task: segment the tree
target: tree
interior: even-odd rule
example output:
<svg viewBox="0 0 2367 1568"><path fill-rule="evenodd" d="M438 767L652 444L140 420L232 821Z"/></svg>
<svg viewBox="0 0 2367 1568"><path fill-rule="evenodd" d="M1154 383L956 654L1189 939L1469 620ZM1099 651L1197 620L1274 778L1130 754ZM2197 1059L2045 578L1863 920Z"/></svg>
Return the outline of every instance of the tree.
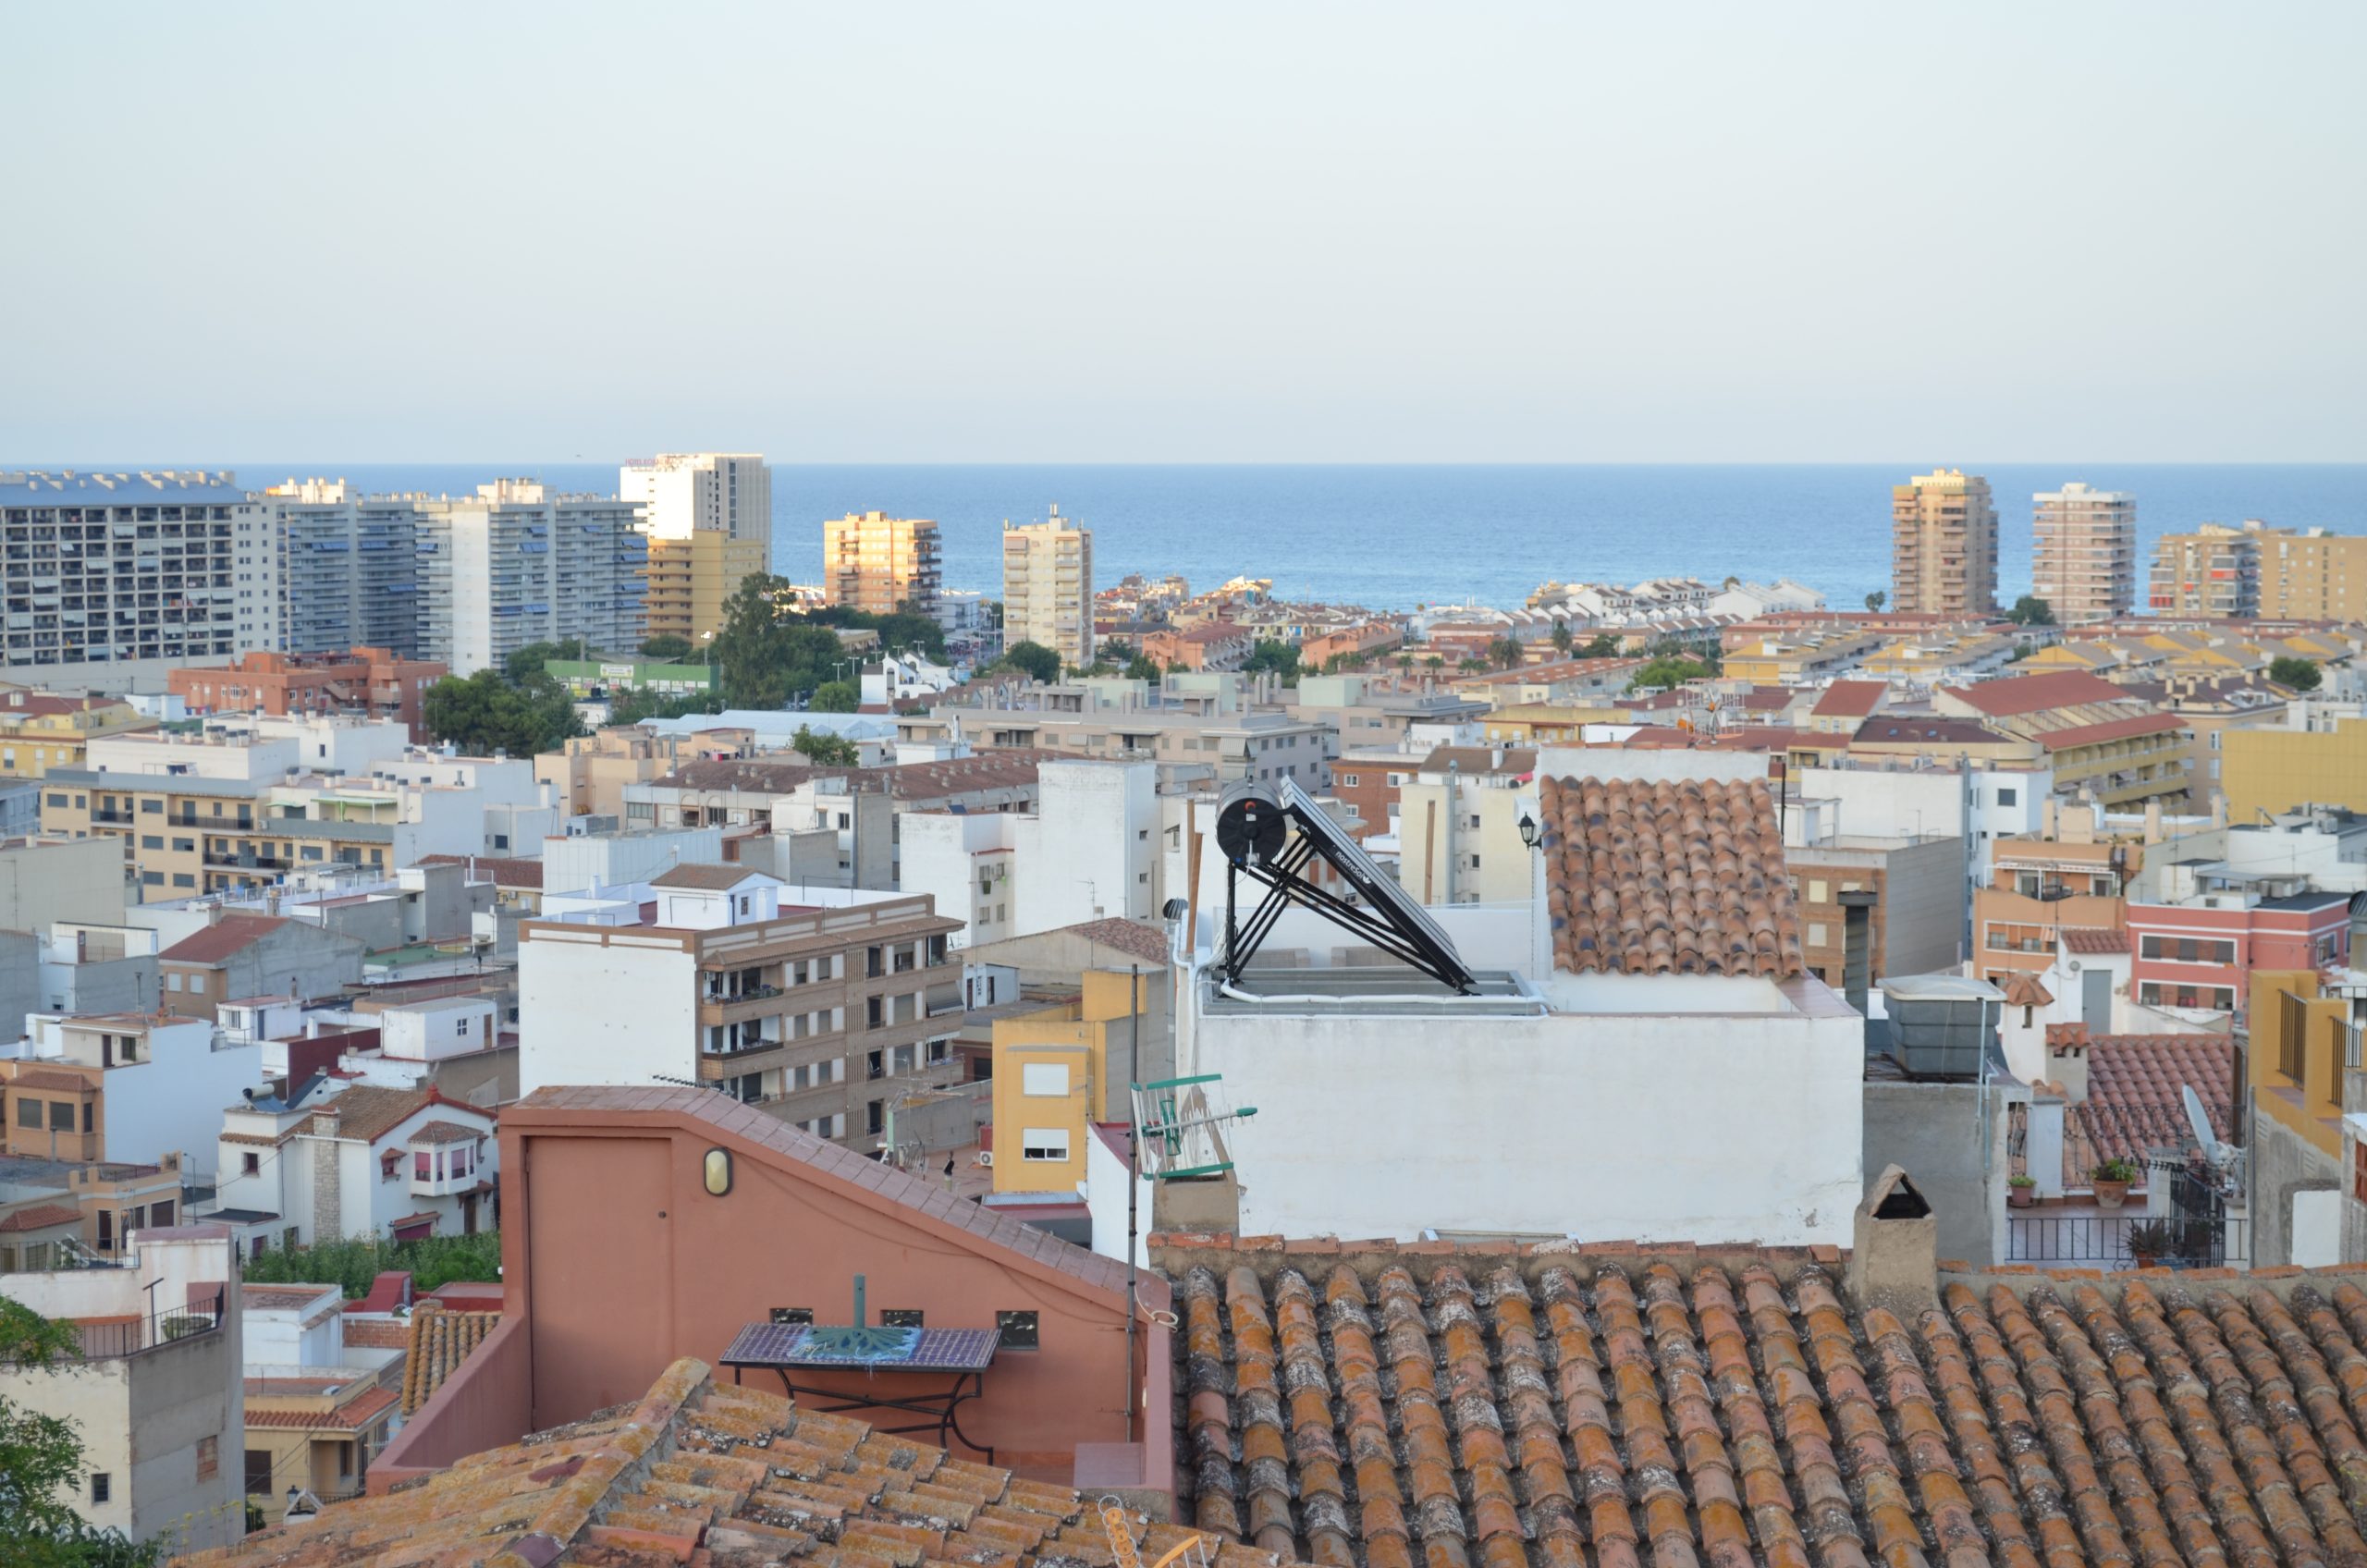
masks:
<svg viewBox="0 0 2367 1568"><path fill-rule="evenodd" d="M827 730L816 731L809 726L802 725L791 739L791 747L816 766L854 766L860 763L860 747L854 741Z"/></svg>
<svg viewBox="0 0 2367 1568"><path fill-rule="evenodd" d="M1257 640L1242 668L1247 672L1273 671L1286 684L1294 682L1301 672L1298 651L1289 643L1273 640Z"/></svg>
<svg viewBox="0 0 2367 1568"><path fill-rule="evenodd" d="M645 640L640 646L639 653L644 658L665 662L680 662L689 660L694 651L688 639L674 634L661 634Z"/></svg>
<svg viewBox="0 0 2367 1568"><path fill-rule="evenodd" d="M17 1568L141 1568L161 1559L163 1542L133 1543L116 1531L92 1530L61 1497L76 1493L87 1466L80 1436L70 1421L32 1412L0 1396L0 1561ZM48 1320L10 1298L0 1297L0 1366L46 1370L80 1354L80 1337L71 1324Z"/></svg>
<svg viewBox="0 0 2367 1568"><path fill-rule="evenodd" d="M1059 680L1061 670L1061 661L1055 651L1031 640L1023 640L1006 648L998 663L1000 667L1014 669L1025 674L1037 684L1049 684Z"/></svg>
<svg viewBox="0 0 2367 1568"><path fill-rule="evenodd" d="M589 656L585 644L580 638L530 643L513 652L505 662L504 672L510 680L521 682L542 674L546 664L551 661L582 661Z"/></svg>
<svg viewBox="0 0 2367 1568"><path fill-rule="evenodd" d="M809 704L811 712L851 713L857 711L861 704L860 692L856 686L847 681L833 680L823 683L814 690Z"/></svg>
<svg viewBox="0 0 2367 1568"><path fill-rule="evenodd" d="M1603 631L1596 634L1580 651L1582 657L1597 658L1616 656L1620 650L1620 641L1613 633Z"/></svg>
<svg viewBox="0 0 2367 1568"><path fill-rule="evenodd" d="M730 706L772 710L783 708L792 692L810 691L832 680L846 661L845 649L831 628L791 610L787 580L767 574L746 578L726 605L724 624L710 644L710 657L720 678L723 702Z"/></svg>
<svg viewBox="0 0 2367 1568"><path fill-rule="evenodd" d="M2018 598L2005 619L2011 621L2025 626L2047 626L2054 624L2051 607L2047 601L2033 594L2024 594Z"/></svg>
<svg viewBox="0 0 2367 1568"><path fill-rule="evenodd" d="M1866 594L1864 600L1865 607L1869 612L1880 613L1883 608L1887 601L1887 594L1881 590Z"/></svg>
<svg viewBox="0 0 2367 1568"><path fill-rule="evenodd" d="M1135 653L1129 660L1122 673L1128 679L1144 680L1153 684L1159 683L1162 673L1156 661L1140 653Z"/></svg>
<svg viewBox="0 0 2367 1568"><path fill-rule="evenodd" d="M1551 639L1555 650L1564 658L1571 656L1576 639L1566 620L1558 617L1553 620Z"/></svg>
<svg viewBox="0 0 2367 1568"><path fill-rule="evenodd" d="M651 719L671 718L705 711L710 699L701 695L668 696L649 688L634 688L610 692L608 724L613 727L633 726Z"/></svg>
<svg viewBox="0 0 2367 1568"><path fill-rule="evenodd" d="M1674 655L1663 655L1651 658L1631 680L1630 690L1672 689L1689 680L1705 678L1716 672L1709 665L1699 659Z"/></svg>
<svg viewBox="0 0 2367 1568"><path fill-rule="evenodd" d="M1491 640L1487 648L1487 662L1502 670L1510 670L1519 666L1524 657L1524 646L1516 640L1507 636Z"/></svg>
<svg viewBox="0 0 2367 1568"><path fill-rule="evenodd" d="M472 754L488 754L497 750L526 758L554 748L583 729L567 692L538 670L524 682L515 683L488 668L466 678L445 677L429 689L422 702L422 720L432 735Z"/></svg>
<svg viewBox="0 0 2367 1568"><path fill-rule="evenodd" d="M1425 668L1429 670L1436 671L1443 668L1446 661L1441 655L1433 654L1426 656L1423 662Z"/></svg>
<svg viewBox="0 0 2367 1568"><path fill-rule="evenodd" d="M2272 660L2268 673L2271 680L2298 693L2314 691L2321 685L2323 677L2319 667L2312 661L2296 655L2280 655Z"/></svg>

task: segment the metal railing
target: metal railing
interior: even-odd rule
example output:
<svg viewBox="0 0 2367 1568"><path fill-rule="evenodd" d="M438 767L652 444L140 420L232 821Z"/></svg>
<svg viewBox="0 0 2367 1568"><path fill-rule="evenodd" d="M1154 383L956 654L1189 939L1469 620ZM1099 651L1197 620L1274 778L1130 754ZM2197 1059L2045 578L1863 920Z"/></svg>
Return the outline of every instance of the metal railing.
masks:
<svg viewBox="0 0 2367 1568"><path fill-rule="evenodd" d="M2007 1261L2042 1266L2115 1268L2156 1266L2179 1268L2225 1267L2248 1263L2250 1256L2249 1219L2236 1216L2214 1220L2178 1215L2041 1215L2009 1214ZM2131 1244L2132 1234L2138 1242L2160 1247L2140 1254Z"/></svg>
<svg viewBox="0 0 2367 1568"><path fill-rule="evenodd" d="M118 1321L80 1323L76 1326L80 1341L80 1354L67 1359L86 1361L119 1359L141 1354L166 1345L218 1332L222 1329L228 1286L218 1286L211 1296Z"/></svg>

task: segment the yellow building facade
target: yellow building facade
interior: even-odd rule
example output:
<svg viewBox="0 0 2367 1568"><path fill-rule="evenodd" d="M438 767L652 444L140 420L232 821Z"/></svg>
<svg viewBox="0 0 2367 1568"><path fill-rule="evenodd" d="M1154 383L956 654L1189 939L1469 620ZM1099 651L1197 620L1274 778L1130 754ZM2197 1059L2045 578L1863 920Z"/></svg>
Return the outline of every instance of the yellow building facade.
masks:
<svg viewBox="0 0 2367 1568"><path fill-rule="evenodd" d="M2250 974L2247 1001L2250 1038L2248 1068L2257 1116L2278 1123L2331 1159L2340 1159L2347 1060L2349 1003L2343 997L2323 995L2318 975L2310 971L2262 971Z"/></svg>
<svg viewBox="0 0 2367 1568"><path fill-rule="evenodd" d="M155 722L124 702L104 697L63 697L18 686L0 687L0 777L40 779L54 768L82 767L91 738L155 728Z"/></svg>
<svg viewBox="0 0 2367 1568"><path fill-rule="evenodd" d="M2345 807L2367 813L2367 720L2342 720L2330 731L2230 728L2220 735L2220 783L2226 799L2229 821L2248 822L2308 804Z"/></svg>
<svg viewBox="0 0 2367 1568"><path fill-rule="evenodd" d="M1114 972L1086 971L1077 999L1049 1004L1040 1011L995 1020L992 1037L994 1145L993 1192L1000 1194L1076 1194L1087 1172L1086 1145L1096 1121L1127 1120L1131 1113L1131 1084L1123 1073L1129 1027L1138 1003L1147 1007L1147 990L1132 995L1131 976Z"/></svg>
<svg viewBox="0 0 2367 1568"><path fill-rule="evenodd" d="M722 630L728 603L745 580L766 571L767 551L762 539L736 539L721 532L704 529L678 538L650 537L644 570L646 637L668 635L683 638L696 653L706 639Z"/></svg>

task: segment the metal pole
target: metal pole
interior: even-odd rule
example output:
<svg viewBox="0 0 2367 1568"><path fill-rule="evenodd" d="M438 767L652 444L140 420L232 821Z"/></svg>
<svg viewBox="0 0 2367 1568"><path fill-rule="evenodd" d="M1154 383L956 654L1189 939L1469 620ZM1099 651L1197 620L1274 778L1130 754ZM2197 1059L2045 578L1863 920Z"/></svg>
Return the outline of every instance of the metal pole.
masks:
<svg viewBox="0 0 2367 1568"><path fill-rule="evenodd" d="M1137 1282L1135 1267L1140 1125L1134 1087L1138 1076L1141 968L1138 962L1130 968L1130 1033L1128 1086L1129 1118L1128 1183L1128 1226L1125 1260L1127 1282L1126 1429L1126 1442L1135 1441L1136 1399L1134 1374L1136 1349Z"/></svg>

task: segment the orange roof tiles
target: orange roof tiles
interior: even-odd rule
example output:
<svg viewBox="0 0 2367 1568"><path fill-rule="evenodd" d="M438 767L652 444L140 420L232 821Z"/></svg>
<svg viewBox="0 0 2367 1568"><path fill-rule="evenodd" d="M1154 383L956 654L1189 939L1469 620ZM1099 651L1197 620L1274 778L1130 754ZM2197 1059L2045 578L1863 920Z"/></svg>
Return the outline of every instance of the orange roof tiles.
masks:
<svg viewBox="0 0 2367 1568"><path fill-rule="evenodd" d="M2061 934L2065 948L2074 954L2096 954L2125 953L2131 950L2126 929L2116 928L2067 928Z"/></svg>
<svg viewBox="0 0 2367 1568"><path fill-rule="evenodd" d="M1179 1291L1178 1517L1261 1550L1338 1568L2173 1568L2348 1564L2364 1549L2355 1513L2366 1474L2367 1296L2347 1280L2304 1280L2283 1300L2261 1285L2149 1276L2107 1291L2100 1281L2031 1282L2028 1295L1949 1282L1920 1314L1859 1306L1816 1264L1617 1262L1542 1256L1500 1263L1381 1255L1301 1271L1290 1256L1185 1275Z"/></svg>
<svg viewBox="0 0 2367 1568"><path fill-rule="evenodd" d="M373 1388L330 1411L259 1410L250 1406L243 1415L248 1428L274 1428L315 1431L362 1432L396 1405L399 1397L392 1389Z"/></svg>
<svg viewBox="0 0 2367 1568"><path fill-rule="evenodd" d="M2217 1136L2226 1139L2231 1127L2230 1096L2235 1060L2234 1042L2226 1035L2091 1035L2087 1038L2089 1072L2087 1099L2071 1110L2096 1159L2140 1158L2154 1147L2178 1148L2192 1140L2180 1090L2185 1084L2194 1087Z"/></svg>
<svg viewBox="0 0 2367 1568"><path fill-rule="evenodd" d="M1568 973L1797 974L1804 968L1799 929L1772 792L1763 781L1649 781L1588 778L1543 779L1540 797L1549 908L1557 967Z"/></svg>
<svg viewBox="0 0 2367 1568"><path fill-rule="evenodd" d="M1818 717L1848 717L1863 718L1872 714L1888 690L1887 682L1870 680L1835 680L1821 695L1811 710Z"/></svg>
<svg viewBox="0 0 2367 1568"><path fill-rule="evenodd" d="M1948 689L1949 694L1985 715L1995 717L2021 716L2052 708L2125 702L2128 693L2106 680L2082 671L2058 671L1983 681L1965 687Z"/></svg>
<svg viewBox="0 0 2367 1568"><path fill-rule="evenodd" d="M288 923L287 917L278 916L225 913L217 923L202 927L158 954L161 962L200 964L217 964Z"/></svg>
<svg viewBox="0 0 2367 1568"><path fill-rule="evenodd" d="M2158 713L2135 715L2038 734L2034 738L2045 750L2054 751L2146 735L2183 730L2188 727L2187 721L2175 714Z"/></svg>
<svg viewBox="0 0 2367 1568"><path fill-rule="evenodd" d="M337 1503L229 1546L174 1560L195 1568L291 1568L295 1565L404 1564L404 1568L550 1568L554 1566L750 1568L779 1563L816 1568L1108 1568L1115 1560L1101 1520L1073 1488L1020 1479L1005 1469L952 1458L942 1450L878 1432L859 1419L805 1409L759 1388L715 1384L705 1363L684 1359L668 1367L641 1403L472 1456L402 1490ZM1153 1562L1194 1532L1124 1514L1139 1560ZM1211 1568L1271 1568L1270 1560L1223 1545L1207 1557Z"/></svg>
<svg viewBox="0 0 2367 1568"><path fill-rule="evenodd" d="M452 1311L435 1304L423 1303L412 1313L401 1398L403 1414L408 1417L423 1405L500 1322L499 1312Z"/></svg>
<svg viewBox="0 0 2367 1568"><path fill-rule="evenodd" d="M66 1224L80 1224L82 1211L76 1206L41 1202L0 1216L0 1234L44 1229Z"/></svg>

